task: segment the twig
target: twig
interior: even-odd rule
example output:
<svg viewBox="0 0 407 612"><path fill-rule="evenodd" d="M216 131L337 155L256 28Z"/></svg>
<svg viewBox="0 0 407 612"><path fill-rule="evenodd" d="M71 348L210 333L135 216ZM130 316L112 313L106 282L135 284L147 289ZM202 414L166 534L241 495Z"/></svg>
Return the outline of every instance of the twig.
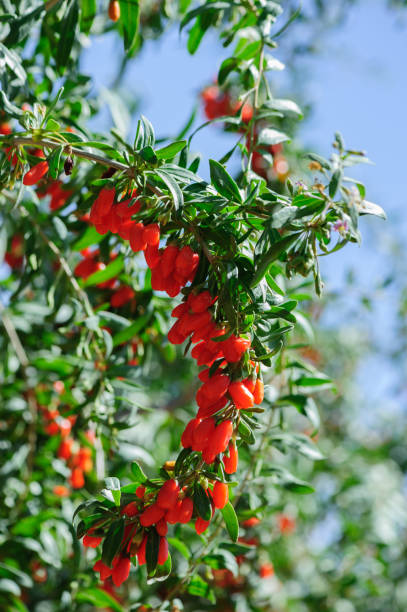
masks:
<svg viewBox="0 0 407 612"><path fill-rule="evenodd" d="M95 162L108 167L112 167L118 170L127 172L131 169L124 164L121 163L88 151L83 151L76 147L72 147L69 142L65 145L70 147L70 153L75 156ZM9 137L4 141L10 143L24 146L47 147L53 149L59 148L63 143L45 139L38 139L27 137L20 137Z"/></svg>
<svg viewBox="0 0 407 612"><path fill-rule="evenodd" d="M21 365L23 376L26 386L27 399L30 415L30 421L28 429L28 437L29 451L26 464L27 472L26 481L28 481L32 472L35 454L37 437L36 431L37 411L37 405L33 391L30 387L28 378L27 369L30 365L28 357L23 346L12 321L3 305L0 302L0 317L11 344Z"/></svg>

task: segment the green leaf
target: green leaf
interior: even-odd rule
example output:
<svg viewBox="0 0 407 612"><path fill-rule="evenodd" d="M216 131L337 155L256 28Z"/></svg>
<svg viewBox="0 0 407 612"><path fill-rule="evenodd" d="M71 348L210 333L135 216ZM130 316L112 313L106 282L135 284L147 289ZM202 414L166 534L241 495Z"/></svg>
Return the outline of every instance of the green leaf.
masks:
<svg viewBox="0 0 407 612"><path fill-rule="evenodd" d="M124 47L125 51L129 54L133 49L136 46L139 23L139 0L119 0L120 8L120 23L123 31Z"/></svg>
<svg viewBox="0 0 407 612"><path fill-rule="evenodd" d="M78 0L70 0L67 5L67 8L63 18L60 24L60 36L56 53L56 63L59 68L65 68L69 61L72 48L75 40L77 23L78 23L79 13Z"/></svg>
<svg viewBox="0 0 407 612"><path fill-rule="evenodd" d="M111 524L103 542L102 553L102 561L110 567L113 560L120 547L121 543L123 539L124 529L124 522L123 517Z"/></svg>
<svg viewBox="0 0 407 612"><path fill-rule="evenodd" d="M271 245L270 249L260 257L257 263L255 272L250 286L255 287L262 279L265 275L271 263L278 258L281 253L294 243L296 239L300 236L300 231L286 236Z"/></svg>
<svg viewBox="0 0 407 612"><path fill-rule="evenodd" d="M124 266L124 262L123 258L119 256L112 261L107 265L105 269L97 271L89 276L84 282L85 287L102 283L116 276L120 273Z"/></svg>
<svg viewBox="0 0 407 612"><path fill-rule="evenodd" d="M147 477L140 466L137 462L133 462L131 465L131 471L136 481L136 482L143 483L147 480Z"/></svg>
<svg viewBox="0 0 407 612"><path fill-rule="evenodd" d="M265 128L260 131L258 139L258 144L260 145L264 144L265 145L275 145L290 140L288 135L278 130L271 128Z"/></svg>
<svg viewBox="0 0 407 612"><path fill-rule="evenodd" d="M116 506L120 506L121 493L120 486L120 481L118 478L114 477L109 477L105 478L105 483L107 490L111 491L112 493L113 499Z"/></svg>
<svg viewBox="0 0 407 612"><path fill-rule="evenodd" d="M58 148L54 149L50 155L47 159L49 166L49 172L48 170L49 176L53 179L57 179L59 175L59 168L61 157L63 150L64 146L59 146Z"/></svg>
<svg viewBox="0 0 407 612"><path fill-rule="evenodd" d="M242 202L242 198L238 186L234 180L220 163L213 159L209 160L211 181L218 192L226 198L235 201Z"/></svg>
<svg viewBox="0 0 407 612"><path fill-rule="evenodd" d="M191 579L187 587L187 591L192 595L205 598L215 604L216 600L214 592L209 585L200 575L196 574Z"/></svg>
<svg viewBox="0 0 407 612"><path fill-rule="evenodd" d="M77 592L75 600L79 603L87 603L91 604L97 609L110 609L116 612L124 612L124 608L119 604L117 600L112 597L109 593L104 590L94 587L90 588L81 589Z"/></svg>
<svg viewBox="0 0 407 612"><path fill-rule="evenodd" d="M163 170L156 170L155 173L166 185L171 194L174 204L175 209L177 210L184 204L183 194L176 180L169 174Z"/></svg>
<svg viewBox="0 0 407 612"><path fill-rule="evenodd" d="M296 408L298 412L307 417L314 427L316 432L319 429L320 421L319 413L317 407L313 398L303 395L299 395L292 394L283 396L276 402L280 405L290 404Z"/></svg>
<svg viewBox="0 0 407 612"><path fill-rule="evenodd" d="M159 545L160 541L160 537L154 528L148 534L146 548L146 552L147 572L150 576L156 569L158 560Z"/></svg>
<svg viewBox="0 0 407 612"><path fill-rule="evenodd" d="M323 157L317 154L313 153L307 153L303 155L305 157L320 164L323 169L330 170L331 166L330 162Z"/></svg>
<svg viewBox="0 0 407 612"><path fill-rule="evenodd" d="M16 119L20 119L23 115L23 111L18 107L9 101L4 91L0 89L0 108L5 111L6 114Z"/></svg>
<svg viewBox="0 0 407 612"><path fill-rule="evenodd" d="M314 492L313 487L308 483L297 478L287 470L279 466L267 466L263 467L262 474L271 475L276 485L281 486L289 491L300 494L309 494Z"/></svg>
<svg viewBox="0 0 407 612"><path fill-rule="evenodd" d="M80 251L88 247L88 246L96 244L102 240L104 236L98 233L93 225L87 228L82 235L71 247L73 251Z"/></svg>
<svg viewBox="0 0 407 612"><path fill-rule="evenodd" d="M169 544L174 548L187 560L191 558L191 553L186 545L180 540L174 537L168 537L167 539Z"/></svg>
<svg viewBox="0 0 407 612"><path fill-rule="evenodd" d="M329 195L332 199L334 197L341 181L342 175L342 171L338 168L333 174L329 183Z"/></svg>
<svg viewBox="0 0 407 612"><path fill-rule="evenodd" d="M387 219L386 214L382 207L372 202L365 200L364 199L358 207L358 211L361 216L367 214L377 216L385 220Z"/></svg>
<svg viewBox="0 0 407 612"><path fill-rule="evenodd" d="M188 12L185 16L181 22L180 27L181 30L192 20L206 11L211 10L221 10L228 9L236 3L232 1L227 2L225 1L216 1L214 2L208 2Z"/></svg>
<svg viewBox="0 0 407 612"><path fill-rule="evenodd" d="M96 0L81 0L80 30L85 34L89 34L93 21L96 15Z"/></svg>
<svg viewBox="0 0 407 612"><path fill-rule="evenodd" d="M115 334L113 338L113 346L117 346L128 341L140 332L147 324L151 318L152 314L150 311L139 317L137 319L135 322L124 329Z"/></svg>
<svg viewBox="0 0 407 612"><path fill-rule="evenodd" d="M187 44L187 48L190 54L194 54L197 50L208 28L208 25L204 24L201 15L196 20L194 24L189 32Z"/></svg>
<svg viewBox="0 0 407 612"><path fill-rule="evenodd" d="M218 81L219 85L223 85L227 78L229 74L233 71L238 68L240 62L238 58L234 57L231 57L224 60L221 65L218 74Z"/></svg>
<svg viewBox="0 0 407 612"><path fill-rule="evenodd" d="M229 501L221 511L227 530L231 539L235 542L238 540L239 532L239 525L235 510L232 504Z"/></svg>
<svg viewBox="0 0 407 612"><path fill-rule="evenodd" d="M207 521L211 519L212 513L211 504L207 494L204 488L198 483L197 483L195 487L193 498L194 505L200 517Z"/></svg>
<svg viewBox="0 0 407 612"><path fill-rule="evenodd" d="M277 433L272 435L270 438L271 443L276 442L278 446L286 446L295 450L302 455L312 460L321 460L325 458L314 443L306 436L302 434Z"/></svg>
<svg viewBox="0 0 407 612"><path fill-rule="evenodd" d="M155 151L155 156L156 154L157 159L162 159L166 160L171 159L177 155L186 145L186 140L180 140L172 143Z"/></svg>
<svg viewBox="0 0 407 612"><path fill-rule="evenodd" d="M293 114L303 118L303 113L300 107L293 101L289 99L274 99L268 103L267 106L273 109L281 112L285 114Z"/></svg>

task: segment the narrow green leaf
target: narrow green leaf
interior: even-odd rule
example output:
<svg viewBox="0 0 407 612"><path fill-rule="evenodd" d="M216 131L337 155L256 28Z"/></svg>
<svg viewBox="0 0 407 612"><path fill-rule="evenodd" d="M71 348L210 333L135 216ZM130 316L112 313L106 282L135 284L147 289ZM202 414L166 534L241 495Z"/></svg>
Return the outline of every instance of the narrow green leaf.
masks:
<svg viewBox="0 0 407 612"><path fill-rule="evenodd" d="M80 30L85 34L89 34L94 19L96 15L96 0L81 0Z"/></svg>
<svg viewBox="0 0 407 612"><path fill-rule="evenodd" d="M96 587L84 588L86 589L81 588L77 593L75 599L79 603L88 603L97 609L110 609L116 612L124 612L124 608L118 603L118 601L105 591Z"/></svg>
<svg viewBox="0 0 407 612"><path fill-rule="evenodd" d="M242 202L242 198L238 186L234 180L220 163L213 159L209 160L211 181L218 192L226 198L235 201Z"/></svg>
<svg viewBox="0 0 407 612"><path fill-rule="evenodd" d="M69 0L66 11L60 25L60 36L56 53L56 62L59 68L63 68L66 67L69 61L70 55L76 36L76 28L78 23L79 13L78 0Z"/></svg>
<svg viewBox="0 0 407 612"><path fill-rule="evenodd" d="M114 347L126 342L132 338L142 330L146 326L152 315L150 311L139 317L137 319L135 322L124 329L115 334L113 338L113 345Z"/></svg>
<svg viewBox="0 0 407 612"><path fill-rule="evenodd" d="M295 242L296 239L300 236L300 232L291 234L284 237L280 240L274 243L267 252L260 258L257 264L255 273L251 283L251 287L255 287L265 275L271 263L284 251Z"/></svg>
<svg viewBox="0 0 407 612"><path fill-rule="evenodd" d="M258 144L260 145L264 144L265 145L275 145L290 140L288 135L278 130L271 128L265 128L260 131L258 139Z"/></svg>
<svg viewBox="0 0 407 612"><path fill-rule="evenodd" d="M148 534L146 549L147 572L150 576L156 569L158 560L158 555L159 549L160 537L155 529L151 529L151 530Z"/></svg>
<svg viewBox="0 0 407 612"><path fill-rule="evenodd" d="M329 186L329 195L332 199L334 197L336 193L340 183L342 176L342 171L338 168L333 174L330 181Z"/></svg>
<svg viewBox="0 0 407 612"><path fill-rule="evenodd" d="M174 205L177 210L184 204L183 194L176 180L169 174L165 171L161 170L156 170L155 173L165 183L169 190L171 194L174 204Z"/></svg>
<svg viewBox="0 0 407 612"><path fill-rule="evenodd" d="M133 462L131 465L131 471L136 481L136 482L143 483L147 480L147 477L140 466L137 462Z"/></svg>
<svg viewBox="0 0 407 612"><path fill-rule="evenodd" d="M124 522L123 517L111 524L103 542L102 555L102 561L110 567L113 560L120 547L121 543L123 539L124 529Z"/></svg>
<svg viewBox="0 0 407 612"><path fill-rule="evenodd" d="M194 505L200 517L206 520L210 520L212 515L211 504L209 500L208 496L202 486L198 483L196 484L193 497Z"/></svg>
<svg viewBox="0 0 407 612"><path fill-rule="evenodd" d="M120 273L124 266L124 262L122 257L117 257L111 262L107 265L105 269L97 271L89 276L84 282L85 287L102 283L116 276Z"/></svg>
<svg viewBox="0 0 407 612"><path fill-rule="evenodd" d="M229 501L221 511L227 530L231 539L235 542L238 540L239 532L239 525L235 510L232 504Z"/></svg>
<svg viewBox="0 0 407 612"><path fill-rule="evenodd" d="M139 0L119 0L120 8L120 22L123 32L124 48L126 53L130 53L136 45L139 22Z"/></svg>
<svg viewBox="0 0 407 612"><path fill-rule="evenodd" d="M49 166L48 175L53 179L57 179L60 173L59 168L62 154L64 146L60 146L52 151L52 152L47 159Z"/></svg>
<svg viewBox="0 0 407 612"><path fill-rule="evenodd" d="M162 159L167 160L171 159L177 155L186 145L186 140L180 140L172 143L155 151L155 156L156 154L157 159Z"/></svg>

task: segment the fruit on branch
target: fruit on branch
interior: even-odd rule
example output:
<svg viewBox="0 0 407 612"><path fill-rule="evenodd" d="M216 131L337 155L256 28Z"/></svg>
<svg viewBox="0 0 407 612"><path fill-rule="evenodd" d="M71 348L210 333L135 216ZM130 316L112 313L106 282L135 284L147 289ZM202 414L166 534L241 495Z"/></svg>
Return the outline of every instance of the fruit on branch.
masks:
<svg viewBox="0 0 407 612"><path fill-rule="evenodd" d="M23 178L23 184L27 186L32 186L39 182L48 172L49 166L47 161L41 161L30 169L31 170L27 171Z"/></svg>
<svg viewBox="0 0 407 612"><path fill-rule="evenodd" d="M120 19L120 5L118 1L119 0L110 0L108 10L108 15L111 21L116 22Z"/></svg>

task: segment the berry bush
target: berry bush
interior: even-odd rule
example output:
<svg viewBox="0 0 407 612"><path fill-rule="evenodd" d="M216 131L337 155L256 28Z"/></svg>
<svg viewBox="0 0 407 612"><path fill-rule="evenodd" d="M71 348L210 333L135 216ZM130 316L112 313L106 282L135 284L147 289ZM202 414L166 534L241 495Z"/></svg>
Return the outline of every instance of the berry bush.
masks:
<svg viewBox="0 0 407 612"><path fill-rule="evenodd" d="M273 560L260 543L263 518L272 516L282 537L296 532L295 516L284 510L284 495L312 493L308 462L323 458L316 444L319 423L316 395L335 389L331 378L321 371L317 347L313 346L312 312L323 288L318 259L360 240L359 216L369 214L384 217L383 209L366 199L364 184L348 176L349 168L367 160L365 153L346 146L342 136L336 132L330 159L302 150L294 139L302 110L295 101L274 95L273 71L282 69L277 42L284 50L285 32L301 13L273 0L139 2L135 0L37 0L33 2L3 0L0 24L1 91L0 158L0 259L4 261L0 292L1 403L3 503L0 548L0 600L7 610L170 609L215 607L223 589L230 589L233 597L218 610L272 610L270 601L258 606L238 568L249 561L258 579L274 577ZM108 33L122 39L119 72L136 59L143 47L174 23L180 28L182 41L193 56L209 29L230 53L213 71L217 78L196 92L197 109L185 109L185 125L174 138L160 137L161 127L138 115L131 142L115 127L103 136L88 127L103 107L81 65L87 43ZM229 132L235 144L218 159L204 159L193 149L196 131L203 129ZM294 473L287 458L296 453L305 459ZM138 114L129 103L129 118Z"/></svg>

